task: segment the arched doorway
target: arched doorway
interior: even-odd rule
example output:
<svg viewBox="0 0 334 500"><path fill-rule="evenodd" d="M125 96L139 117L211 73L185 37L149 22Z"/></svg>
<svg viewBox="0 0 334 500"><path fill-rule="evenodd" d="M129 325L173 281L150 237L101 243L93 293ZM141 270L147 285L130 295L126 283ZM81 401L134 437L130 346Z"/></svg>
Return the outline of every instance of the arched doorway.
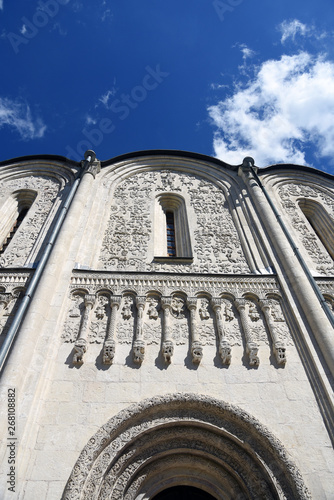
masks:
<svg viewBox="0 0 334 500"><path fill-rule="evenodd" d="M72 472L63 494L62 500L161 500L169 491L181 491L183 486L197 490L215 500L252 499L280 500L287 498L307 500L310 496L297 468L289 459L281 443L256 419L240 408L203 395L185 394L172 394L149 399L133 405L109 420L90 440L82 452Z"/></svg>
<svg viewBox="0 0 334 500"><path fill-rule="evenodd" d="M161 492L155 496L152 500L216 500L211 495L204 491L194 487L190 486L185 486L177 486L169 488Z"/></svg>

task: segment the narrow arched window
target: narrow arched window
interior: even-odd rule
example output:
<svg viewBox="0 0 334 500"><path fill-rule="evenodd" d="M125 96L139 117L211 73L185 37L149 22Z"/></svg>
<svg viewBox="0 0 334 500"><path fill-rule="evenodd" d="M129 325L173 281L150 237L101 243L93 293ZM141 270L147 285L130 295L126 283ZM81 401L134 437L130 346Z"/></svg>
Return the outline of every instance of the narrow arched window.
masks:
<svg viewBox="0 0 334 500"><path fill-rule="evenodd" d="M10 244L27 214L37 195L36 192L28 190L21 190L12 194L1 209L2 226L0 229L0 255L4 253L7 248Z"/></svg>
<svg viewBox="0 0 334 500"><path fill-rule="evenodd" d="M333 221L323 206L317 202L309 199L303 199L298 202L299 206L314 232L321 242L333 260L334 260L334 225Z"/></svg>
<svg viewBox="0 0 334 500"><path fill-rule="evenodd" d="M28 208L24 208L19 212L18 216L10 230L7 236L3 241L1 246L0 247L0 254L1 254L5 251L21 224L24 218L28 211Z"/></svg>
<svg viewBox="0 0 334 500"><path fill-rule="evenodd" d="M167 258L192 259L191 243L185 201L180 195L172 193L165 193L160 195L156 198L154 236L154 252L155 258Z"/></svg>

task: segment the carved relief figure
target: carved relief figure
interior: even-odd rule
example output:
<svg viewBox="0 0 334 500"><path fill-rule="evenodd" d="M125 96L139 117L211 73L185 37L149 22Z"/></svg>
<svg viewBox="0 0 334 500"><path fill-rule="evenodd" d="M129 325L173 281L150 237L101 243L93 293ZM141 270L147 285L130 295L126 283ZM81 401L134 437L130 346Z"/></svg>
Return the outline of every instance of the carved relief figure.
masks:
<svg viewBox="0 0 334 500"><path fill-rule="evenodd" d="M148 306L147 315L148 315L150 319L154 319L155 320L158 318L159 314L158 310L159 302L156 298L150 297L148 299Z"/></svg>
<svg viewBox="0 0 334 500"><path fill-rule="evenodd" d="M123 300L122 315L123 319L126 320L130 319L133 315L132 309L133 307L133 298L130 296L125 296Z"/></svg>
<svg viewBox="0 0 334 500"><path fill-rule="evenodd" d="M177 296L173 296L171 303L171 309L172 315L176 318L181 319L185 317L185 300L182 298Z"/></svg>
<svg viewBox="0 0 334 500"><path fill-rule="evenodd" d="M210 318L209 307L209 303L207 299L202 299L200 300L199 313L200 317L202 320L206 320Z"/></svg>

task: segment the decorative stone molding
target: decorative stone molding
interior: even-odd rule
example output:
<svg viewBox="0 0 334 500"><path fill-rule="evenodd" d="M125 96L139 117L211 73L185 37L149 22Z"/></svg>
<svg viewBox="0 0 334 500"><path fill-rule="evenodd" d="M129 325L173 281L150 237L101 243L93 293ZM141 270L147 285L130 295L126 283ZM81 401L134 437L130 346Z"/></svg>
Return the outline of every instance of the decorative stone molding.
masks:
<svg viewBox="0 0 334 500"><path fill-rule="evenodd" d="M72 291L72 301L62 337L65 342L73 342L81 337L79 330L83 328L85 323L84 318L83 290L89 291L88 295L96 296L96 305L92 312L94 320L89 322L89 335L86 339L86 349L89 343L104 343L103 352L103 363L112 364L117 344L133 344L133 358L136 363L141 363L145 355L146 345L161 344L161 353L166 363L170 363L176 346L190 343L190 351L194 363L200 363L203 356L203 347L216 345L215 332L217 332L219 341L218 348L222 363L227 365L231 363L233 345L242 345L242 336L245 337L246 354L251 365L255 366L259 363L258 350L260 345L270 346L264 324L265 319L271 336L274 354L279 364L283 365L286 358L286 345L294 345L280 305L280 296L278 287L274 277L209 277L209 288L206 289L207 282L197 276L184 276L175 278L175 288L171 287L175 277L168 275L155 276L140 274L134 278L126 273L90 273L79 271L79 277L73 277ZM270 317L266 315L267 308L261 313L257 306L260 297L270 306ZM233 306L233 298L239 294L254 299L238 298ZM161 295L162 290L173 289L171 295ZM117 308L121 309L116 335ZM220 290L221 296L212 296L210 292ZM201 286L197 296L193 293ZM134 302L138 311L134 314ZM162 321L157 321L160 315Z"/></svg>
<svg viewBox="0 0 334 500"><path fill-rule="evenodd" d="M182 275L142 273L134 274L124 272L117 273L94 271L96 272L89 272L82 270L74 270L72 275L70 289L73 290L82 289L89 290L89 293L95 293L102 288L108 290L112 293L119 295L124 293L128 290L132 290L139 295L147 294L155 289L160 295L169 296L183 290L188 296L193 296L197 293L205 291L213 297L217 297L221 295L222 290L229 292L234 296L241 297L246 293L259 296L263 296L269 293L274 293L280 295L280 288L275 276L271 275L267 276L256 275L242 276L213 276L199 275L189 276L185 274Z"/></svg>
<svg viewBox="0 0 334 500"><path fill-rule="evenodd" d="M310 495L296 466L290 459L281 442L256 419L238 407L206 396L191 394L174 394L152 398L131 406L109 420L88 442L73 469L62 496L62 500L120 500L151 499L164 487L180 485L180 473L185 470L189 479L194 486L203 487L216 498L224 498L227 490L235 498L239 494L246 498L252 498L310 500Z"/></svg>

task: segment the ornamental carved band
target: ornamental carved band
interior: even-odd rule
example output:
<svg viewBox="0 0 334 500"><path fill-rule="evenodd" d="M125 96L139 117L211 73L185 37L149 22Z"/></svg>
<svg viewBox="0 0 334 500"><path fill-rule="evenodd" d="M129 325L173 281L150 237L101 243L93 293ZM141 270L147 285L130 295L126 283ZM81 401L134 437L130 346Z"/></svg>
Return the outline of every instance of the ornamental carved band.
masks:
<svg viewBox="0 0 334 500"><path fill-rule="evenodd" d="M73 363L79 366L83 363L85 353L91 343L103 344L101 356L103 364L110 365L115 362L115 358L119 344L130 344L133 361L139 365L143 363L147 352L152 352L150 346L159 344L161 357L166 364L170 364L177 349L182 345L188 345L192 362L198 365L206 355L206 346L216 346L222 365L231 365L234 346L244 346L245 358L250 366L257 367L259 363L259 350L264 353L271 346L277 365L285 366L287 346L294 344L281 307L281 302L275 278L247 278L249 292L242 282L242 295L238 289L239 278L228 278L232 282L223 286L228 289L219 296L208 293L196 295L190 292L196 287L204 290L207 284L202 278L182 277L182 290L178 290L173 283L173 277L159 277L159 288L154 289L156 277L144 276L135 280L140 293L138 293L126 274L112 278L113 288L106 286L109 281L103 278L105 285L103 291L96 291L94 277L89 276L89 287L81 279L79 288L73 288L63 335L64 342L74 342ZM212 292L222 288L220 278L210 278ZM161 295L161 287L165 290L174 290L168 295ZM117 279L122 285L122 289L117 283ZM84 294L82 289L86 289L88 293Z"/></svg>

